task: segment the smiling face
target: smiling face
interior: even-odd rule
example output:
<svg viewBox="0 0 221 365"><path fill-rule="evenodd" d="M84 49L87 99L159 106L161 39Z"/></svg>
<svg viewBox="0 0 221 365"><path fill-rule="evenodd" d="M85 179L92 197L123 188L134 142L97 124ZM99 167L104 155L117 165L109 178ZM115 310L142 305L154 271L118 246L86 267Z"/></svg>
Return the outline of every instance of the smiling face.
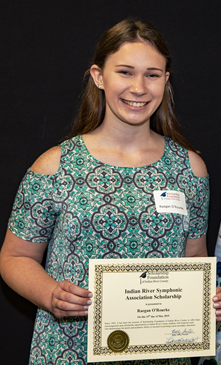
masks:
<svg viewBox="0 0 221 365"><path fill-rule="evenodd" d="M91 68L91 74L94 80L95 84L104 90L106 99L106 110L104 122L120 123L119 121L129 124L138 125L148 122L151 116L159 106L163 97L165 85L169 77L169 72L165 72L166 63L165 58L148 43L143 41L132 43L125 43L120 47L118 51L110 55L106 61L102 71L95 64Z"/></svg>

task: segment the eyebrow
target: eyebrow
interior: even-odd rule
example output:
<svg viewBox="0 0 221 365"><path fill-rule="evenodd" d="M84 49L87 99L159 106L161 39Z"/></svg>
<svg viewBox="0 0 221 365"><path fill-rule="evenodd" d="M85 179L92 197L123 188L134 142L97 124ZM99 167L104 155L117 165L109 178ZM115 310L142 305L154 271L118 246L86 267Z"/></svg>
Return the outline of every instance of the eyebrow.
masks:
<svg viewBox="0 0 221 365"><path fill-rule="evenodd" d="M133 69L135 68L132 66L122 64L120 65L116 65L116 67L125 67Z"/></svg>
<svg viewBox="0 0 221 365"><path fill-rule="evenodd" d="M133 69L135 68L133 66L121 64L122 65L117 65L114 67L125 67ZM163 70L159 68L153 67L149 67L151 68L147 68L147 70L158 70L163 72Z"/></svg>

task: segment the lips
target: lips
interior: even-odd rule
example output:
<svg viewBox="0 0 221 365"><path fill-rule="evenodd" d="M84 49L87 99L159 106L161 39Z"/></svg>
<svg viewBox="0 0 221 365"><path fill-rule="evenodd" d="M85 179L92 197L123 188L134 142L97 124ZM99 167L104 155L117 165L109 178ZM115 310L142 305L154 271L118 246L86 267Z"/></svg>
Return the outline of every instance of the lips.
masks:
<svg viewBox="0 0 221 365"><path fill-rule="evenodd" d="M146 105L147 105L148 102L140 102L130 101L123 99L121 99L124 103L128 105L134 107L138 107L136 108L141 107L142 107Z"/></svg>

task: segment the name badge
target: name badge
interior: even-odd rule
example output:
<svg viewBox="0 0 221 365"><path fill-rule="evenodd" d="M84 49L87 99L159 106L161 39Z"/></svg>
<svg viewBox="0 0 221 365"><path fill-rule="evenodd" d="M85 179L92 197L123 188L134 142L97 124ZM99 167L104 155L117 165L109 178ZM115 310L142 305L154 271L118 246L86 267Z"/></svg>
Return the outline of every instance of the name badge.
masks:
<svg viewBox="0 0 221 365"><path fill-rule="evenodd" d="M153 192L156 206L156 209L158 213L178 213L183 215L187 215L186 205L185 196L183 192L170 190L158 190Z"/></svg>

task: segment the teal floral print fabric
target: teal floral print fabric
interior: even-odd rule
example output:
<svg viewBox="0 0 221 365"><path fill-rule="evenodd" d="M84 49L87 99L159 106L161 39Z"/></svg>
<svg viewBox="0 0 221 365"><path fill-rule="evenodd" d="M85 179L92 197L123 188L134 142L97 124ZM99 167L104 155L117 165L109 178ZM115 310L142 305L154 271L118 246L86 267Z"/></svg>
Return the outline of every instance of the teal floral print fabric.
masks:
<svg viewBox="0 0 221 365"><path fill-rule="evenodd" d="M84 288L88 288L88 268L89 258L152 258L183 257L187 238L195 239L204 235L207 230L209 191L208 177L202 178L194 176L191 169L187 150L177 145L170 138L165 138L165 152L160 160L150 165L141 167L118 167L105 164L95 159L88 151L81 135L61 143L61 159L58 171L53 175L41 175L28 170L20 185L9 222L9 228L18 237L35 243L48 241L48 250L45 270L58 282L65 279ZM33 336L29 365L48 365L87 364L87 317L70 317L58 319L43 309L38 309ZM155 190L176 190L185 194L187 215L175 213L157 213L153 194ZM180 364L189 363L189 359L172 359L164 360L123 362L125 364Z"/></svg>

